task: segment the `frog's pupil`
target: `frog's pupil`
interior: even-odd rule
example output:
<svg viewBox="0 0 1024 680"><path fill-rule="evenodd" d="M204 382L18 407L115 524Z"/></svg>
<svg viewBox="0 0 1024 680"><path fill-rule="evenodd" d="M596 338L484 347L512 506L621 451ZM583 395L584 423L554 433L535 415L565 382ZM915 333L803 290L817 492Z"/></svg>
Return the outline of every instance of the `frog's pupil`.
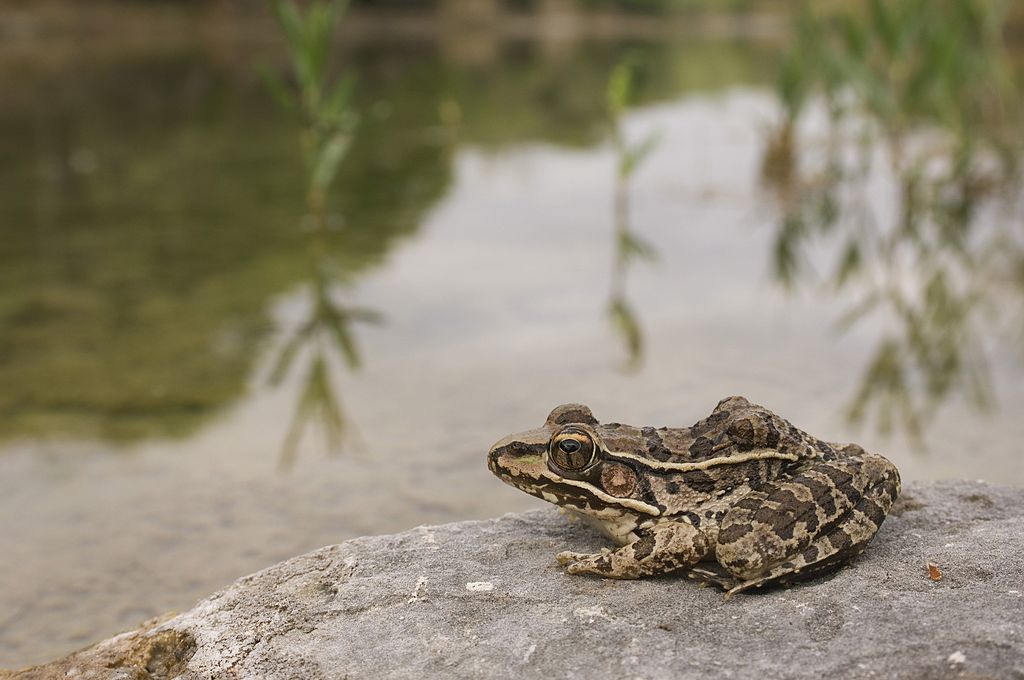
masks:
<svg viewBox="0 0 1024 680"><path fill-rule="evenodd" d="M564 439L559 443L559 447L564 453L571 454L577 452L580 448L580 444L577 440L573 439Z"/></svg>

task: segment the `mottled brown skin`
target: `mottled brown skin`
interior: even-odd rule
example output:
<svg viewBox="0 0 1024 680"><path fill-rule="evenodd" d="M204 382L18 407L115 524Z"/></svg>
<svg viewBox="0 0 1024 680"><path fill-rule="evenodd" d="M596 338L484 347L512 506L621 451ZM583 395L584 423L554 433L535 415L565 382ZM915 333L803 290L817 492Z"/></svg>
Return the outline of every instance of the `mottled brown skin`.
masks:
<svg viewBox="0 0 1024 680"><path fill-rule="evenodd" d="M594 554L563 552L556 557L569 573L628 579L677 572L724 587L729 594L771 582L790 582L836 568L861 552L877 531L900 491L899 473L889 460L852 445L829 444L806 434L771 412L740 397L722 399L710 416L688 428L641 428L615 423L599 424L586 406L571 404L555 407L541 428L507 437L493 445L487 460L491 471L511 485L556 504L596 524L621 546Z"/></svg>

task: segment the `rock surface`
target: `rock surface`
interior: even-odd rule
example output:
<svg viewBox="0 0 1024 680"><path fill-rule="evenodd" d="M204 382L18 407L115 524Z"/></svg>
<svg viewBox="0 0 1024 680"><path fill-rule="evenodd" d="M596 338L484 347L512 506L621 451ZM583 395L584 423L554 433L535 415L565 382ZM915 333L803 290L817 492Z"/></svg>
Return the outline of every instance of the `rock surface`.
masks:
<svg viewBox="0 0 1024 680"><path fill-rule="evenodd" d="M244 578L179 616L162 618L48 665L0 674L4 678L255 678L266 679L305 678L774 678L1024 678L1024 490L979 483L910 484L875 540L853 567L790 589L769 589L724 600L721 592L678 577L629 582L567 576L554 565L553 553L566 548L595 548L605 543L588 528L550 509L482 521L420 528L397 535L361 538L308 553ZM929 561L941 571L940 581L929 577Z"/></svg>

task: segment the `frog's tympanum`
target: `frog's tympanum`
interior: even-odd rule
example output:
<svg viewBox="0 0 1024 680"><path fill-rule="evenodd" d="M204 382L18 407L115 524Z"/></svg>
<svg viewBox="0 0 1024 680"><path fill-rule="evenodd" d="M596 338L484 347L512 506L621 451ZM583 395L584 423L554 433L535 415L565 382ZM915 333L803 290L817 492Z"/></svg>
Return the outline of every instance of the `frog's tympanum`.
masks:
<svg viewBox="0 0 1024 680"><path fill-rule="evenodd" d="M616 423L600 424L585 405L570 404L554 408L541 428L506 437L493 446L488 457L489 469L507 483L593 522L621 546L594 554L562 552L556 558L570 573L629 579L676 572L719 585L732 593L772 582L787 583L838 567L860 553L878 530L900 491L899 473L892 463L853 444L831 444L814 438L768 410L737 396L721 400L710 416L688 428L640 428Z"/></svg>

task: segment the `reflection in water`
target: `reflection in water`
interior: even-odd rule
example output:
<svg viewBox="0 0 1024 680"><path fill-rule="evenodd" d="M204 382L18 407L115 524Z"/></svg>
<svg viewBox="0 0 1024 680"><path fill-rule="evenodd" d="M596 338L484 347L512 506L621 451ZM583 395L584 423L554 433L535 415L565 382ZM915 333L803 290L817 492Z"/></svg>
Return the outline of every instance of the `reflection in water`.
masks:
<svg viewBox="0 0 1024 680"><path fill-rule="evenodd" d="M853 292L857 298L839 321L844 329L872 315L886 327L848 410L852 421L864 420L873 406L883 432L898 424L920 445L925 422L940 404L957 394L983 409L993 399L985 346L1007 318L1008 303L1018 309L1024 292L1020 275L1024 249L1019 228L1022 216L1019 164L1024 131L1019 90L1002 42L1002 5L979 0L933 3L928 0L907 0L896 3L871 3L867 15L817 16L806 10L800 18L797 46L779 71L778 92L785 117L766 145L762 166L764 182L777 198L781 216L774 247L775 273L784 284L793 285L810 278L802 256L825 243L836 249L834 263L827 277L834 289ZM827 135L823 148L797 149L795 129L811 95L820 95L827 111Z"/></svg>
<svg viewBox="0 0 1024 680"><path fill-rule="evenodd" d="M48 68L46 59L28 63L30 77L9 79L0 129L0 381L0 438L67 437L133 443L149 438L192 438L243 396L275 325L268 318L273 300L303 284L314 291L322 246L337 296L370 270L380 269L397 244L418 235L425 214L447 193L453 181L454 144L490 155L536 143L583 149L600 144L607 133L606 77L627 48L618 42L579 42L554 57L530 41L501 43L488 63L451 61L431 43L341 45L357 81L348 110L365 113L341 156L330 192L310 197L309 151L294 142L301 101L287 111L267 96L266 84L253 80L250 61L219 59L190 48L140 47L135 51ZM630 105L667 101L683 93L716 89L762 80L770 63L771 46L717 40L633 42L627 47L636 68ZM314 214L319 199L327 227L292 229L298 211ZM279 99L294 99L298 89L274 82Z"/></svg>
<svg viewBox="0 0 1024 680"><path fill-rule="evenodd" d="M352 101L352 77L348 74L333 76L328 73L332 43L344 4L338 0L311 3L304 12L289 0L276 0L272 6L288 47L295 84L290 90L280 79L268 72L265 79L283 106L300 113L302 122L301 141L307 164L307 223L310 242L311 281L309 316L280 347L269 381L277 385L286 375L299 354L307 361L303 384L281 451L281 465L287 467L295 461L303 432L309 426L319 426L324 433L329 451L339 451L346 438L353 438L353 426L343 409L332 368L341 364L355 371L361 363L351 325L356 321L379 322L381 316L376 311L345 306L337 300L344 273L338 260L333 256L326 236L333 221L341 222L343 228L359 230L360 224L348 225L330 214L329 196L358 124Z"/></svg>
<svg viewBox="0 0 1024 680"><path fill-rule="evenodd" d="M639 259L653 260L656 255L654 248L635 233L630 226L629 191L631 178L658 142L661 134L654 132L637 142L630 143L624 134L622 117L635 90L634 65L628 60L623 60L616 65L610 76L607 87L607 102L611 124L611 136L617 164L613 205L614 241L614 259L611 274L611 291L607 312L613 328L621 337L627 352L626 368L637 369L642 361L644 345L643 332L633 306L626 297L626 285L628 270L632 262Z"/></svg>
<svg viewBox="0 0 1024 680"><path fill-rule="evenodd" d="M270 379L271 384L279 384L288 373L297 356L302 354L308 363L304 374L303 385L281 451L281 465L290 466L296 458L302 435L307 426L318 425L323 429L329 451L339 451L346 438L355 439L354 427L345 414L332 373L341 360L351 371L360 368L360 357L351 327L354 322L380 323L381 315L374 310L345 306L338 301L338 276L333 270L334 264L327 255L320 239L314 238L312 265L314 277L310 294L313 299L308 319L299 326L282 345L276 357Z"/></svg>

